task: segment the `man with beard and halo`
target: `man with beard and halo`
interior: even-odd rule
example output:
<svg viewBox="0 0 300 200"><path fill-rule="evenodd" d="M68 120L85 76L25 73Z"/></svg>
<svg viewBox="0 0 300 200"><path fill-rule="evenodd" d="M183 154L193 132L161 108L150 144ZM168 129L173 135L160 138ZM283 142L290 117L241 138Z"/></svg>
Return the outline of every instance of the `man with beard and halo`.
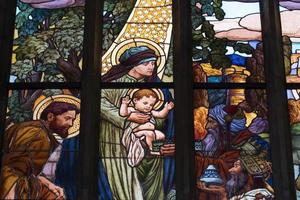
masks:
<svg viewBox="0 0 300 200"><path fill-rule="evenodd" d="M4 149L0 179L0 199L65 199L63 188L56 185L47 179L42 173L43 168L52 153L57 147L59 143L56 139L53 134L57 134L63 139L68 136L68 131L72 126L77 114L79 114L79 109L73 104L63 102L53 101L42 111L40 120L29 121L16 124L7 129L4 136Z"/></svg>

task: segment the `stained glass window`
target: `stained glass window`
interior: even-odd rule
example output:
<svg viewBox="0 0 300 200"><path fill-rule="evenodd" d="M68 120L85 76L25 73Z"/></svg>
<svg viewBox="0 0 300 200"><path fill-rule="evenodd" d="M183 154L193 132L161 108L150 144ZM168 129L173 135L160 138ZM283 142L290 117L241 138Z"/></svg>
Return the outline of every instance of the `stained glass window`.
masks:
<svg viewBox="0 0 300 200"><path fill-rule="evenodd" d="M18 199L18 198L51 199L62 197L73 199L77 195L73 191L78 181L74 173L76 173L78 159L79 147L78 139L80 119L80 106L79 91L74 95L67 89L49 89L45 90L9 90L6 122L6 129L4 135L1 180L2 189L0 194L1 198Z"/></svg>
<svg viewBox="0 0 300 200"><path fill-rule="evenodd" d="M84 1L55 1L17 0L16 5L14 26L13 45L8 47L12 49L11 65L9 77L3 79L8 81L5 85L7 92L7 99L5 127L1 137L2 149L0 183L1 181L0 199L76 199L78 182L78 169L79 158L80 106L81 102L80 89L81 73L83 60L84 16Z"/></svg>
<svg viewBox="0 0 300 200"><path fill-rule="evenodd" d="M125 50L131 47L146 46L155 52L149 52L153 58L156 58L156 66L153 70L148 66L149 73L151 73L159 78L163 82L173 82L172 31L172 1L157 1L137 0L134 4L133 1L121 1L116 3L111 1L104 1L103 23L103 36L104 34L102 49L103 49L101 75L102 73L102 81L109 82L110 78L116 77L118 73L117 68L123 68L129 71L130 66L138 64L133 60L126 60L126 55L123 54ZM130 52L134 54L138 52ZM146 56L137 54L140 56ZM147 58L149 59L149 54Z"/></svg>
<svg viewBox="0 0 300 200"><path fill-rule="evenodd" d="M299 13L300 6L299 2L286 2L280 2L280 16L282 32L282 39L285 73L288 90L287 91L288 104L290 119L291 138L292 144L292 148L293 162L296 193L296 198L300 200L300 187L299 168L300 164L299 159L299 110L299 86L290 87L289 83L296 84L300 82L299 75L299 40L300 36L298 32L299 22L296 20Z"/></svg>
<svg viewBox="0 0 300 200"><path fill-rule="evenodd" d="M84 11L83 5L78 3L75 4L63 2L34 1L27 1L17 0L14 41L10 82L79 82L81 74L83 52L82 51L83 47Z"/></svg>
<svg viewBox="0 0 300 200"><path fill-rule="evenodd" d="M288 90L288 103L290 118L291 133L292 143L293 158L294 166L294 173L296 189L297 199L300 199L300 195L299 191L300 187L300 177L299 179L300 172L299 168L300 164L299 157L299 146L300 142L299 133L299 121L300 123L299 116L299 90L295 89L291 89L293 90Z"/></svg>
<svg viewBox="0 0 300 200"><path fill-rule="evenodd" d="M3 0L0 4L0 53L0 129L3 133L0 139L1 158L0 185L0 198L13 199L25 198L40 199L118 199L122 200L157 199L247 199L293 199L299 182L298 141L298 110L299 89L297 20L298 1L248 0L206 0L178 1L164 0L96 1L74 0ZM289 134L285 104L285 90L287 89L291 134ZM286 82L277 72L280 67L285 69ZM282 26L283 51L281 56L281 48L280 21ZM279 10L281 14L281 20L276 14ZM292 141L292 150L288 147ZM278 116L286 116L281 120Z"/></svg>
<svg viewBox="0 0 300 200"><path fill-rule="evenodd" d="M299 22L296 20L299 12L299 8L300 8L297 2L280 2L280 16L281 20L282 32L283 38L282 36L283 48L284 58L285 72L287 80L287 82L291 83L295 83L299 82L298 62L299 54L299 37L300 37L298 32Z"/></svg>
<svg viewBox="0 0 300 200"><path fill-rule="evenodd" d="M100 141L101 163L100 171L101 181L99 194L102 199L163 199L174 194L175 185L174 184L174 158L167 153L174 147L174 136L173 111L174 103L172 90L164 89L131 89L125 88L123 89L103 89L101 95L101 118Z"/></svg>
<svg viewBox="0 0 300 200"><path fill-rule="evenodd" d="M262 44L259 3L255 2L251 3L238 1L192 1L191 10L192 8L192 24L193 60L194 80L197 82L207 82L211 83L224 82L234 83L257 82L264 82L264 76L263 49Z"/></svg>
<svg viewBox="0 0 300 200"><path fill-rule="evenodd" d="M195 150L196 197L197 199L232 199L253 198L259 195L273 200L275 194L273 189L271 155L269 133L269 123L267 117L267 110L266 91L261 83L265 82L264 65L264 57L260 17L260 7L259 2L233 1L192 1L191 7L192 13L193 70L194 80L194 128ZM251 89L247 83L252 83L252 87L259 87L262 89ZM243 83L239 86L233 85Z"/></svg>
<svg viewBox="0 0 300 200"><path fill-rule="evenodd" d="M172 87L162 88L161 82L173 82L172 28L172 1L158 1L138 0L136 1L122 1L116 2L104 1L103 24L103 34L101 78L102 83L106 83L101 88L101 107L100 150L101 154L100 169L100 176L99 193L100 199L162 199L175 197L175 164L173 156L175 152L173 115L174 100ZM150 84L157 84L157 88L152 88ZM134 84L140 84L140 88L136 88ZM124 82L128 87L124 87Z"/></svg>
<svg viewBox="0 0 300 200"><path fill-rule="evenodd" d="M272 179L272 172L268 128L266 97L264 90L253 90L235 89L213 90L194 90L198 94L202 93L203 99L195 99L194 112L195 140L196 161L197 193L199 199L221 198L226 199L248 197L254 196L260 193L265 195L266 197L273 198Z"/></svg>

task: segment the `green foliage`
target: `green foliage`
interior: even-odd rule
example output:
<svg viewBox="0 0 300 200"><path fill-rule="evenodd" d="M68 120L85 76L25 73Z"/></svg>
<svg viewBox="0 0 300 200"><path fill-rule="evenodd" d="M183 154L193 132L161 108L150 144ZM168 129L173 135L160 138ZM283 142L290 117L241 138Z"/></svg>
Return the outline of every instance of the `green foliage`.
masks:
<svg viewBox="0 0 300 200"><path fill-rule="evenodd" d="M45 74L44 79L45 82L64 82L66 81L63 75L59 73L55 74Z"/></svg>
<svg viewBox="0 0 300 200"><path fill-rule="evenodd" d="M109 48L114 40L118 35L125 24L133 8L134 4L134 2L129 1L107 0L104 2L103 23L103 42L102 46L103 50L103 54Z"/></svg>
<svg viewBox="0 0 300 200"><path fill-rule="evenodd" d="M231 61L228 57L223 54L214 54L212 55L211 56L211 65L218 69L223 68L227 68L225 67L231 66Z"/></svg>
<svg viewBox="0 0 300 200"><path fill-rule="evenodd" d="M39 91L34 91L34 93L31 92L33 96L29 96L24 100L27 102L22 102L20 97L24 94L19 90L13 90L11 95L8 100L8 111L9 109L8 115L11 120L15 123L32 120L33 112L32 107L33 109L33 104L37 97L41 94L47 96L45 97L49 97L55 95L63 94L63 91L59 89L48 89L44 90L40 93L38 93L39 95L33 94L38 92ZM29 104L28 103L30 104L25 106L21 103Z"/></svg>
<svg viewBox="0 0 300 200"><path fill-rule="evenodd" d="M51 64L56 64L57 60L57 59L61 57L59 53L56 49L46 49L43 53L39 58L42 60L42 64L44 65Z"/></svg>
<svg viewBox="0 0 300 200"><path fill-rule="evenodd" d="M18 0L17 3L17 8L21 11L17 13L15 23L16 21L16 26L15 26L19 33L19 37L18 40L15 40L15 43L20 44L23 42L24 37L25 37L32 34L37 31L39 26L50 14L50 10L44 9L36 9L32 8L29 4L23 3L22 2Z"/></svg>
<svg viewBox="0 0 300 200"><path fill-rule="evenodd" d="M43 72L43 81L65 81L65 78L59 70L57 60L61 58L63 59L73 66L77 66L82 56L83 38L84 14L84 8L82 7L59 9L50 10L44 9L37 9L33 8L27 4L22 3L18 0L17 4L20 11L16 17L16 28L20 36L14 40L17 47L14 51L17 60L12 67L12 73L17 76L17 81L23 82L36 72ZM73 57L69 59L69 57L72 52Z"/></svg>
<svg viewBox="0 0 300 200"><path fill-rule="evenodd" d="M33 59L37 56L45 51L48 47L48 43L45 41L44 41L41 39L34 36L28 36L25 40L23 44L18 47L15 51L17 58L17 60L32 59Z"/></svg>
<svg viewBox="0 0 300 200"><path fill-rule="evenodd" d="M47 97L54 96L55 95L59 95L63 94L63 91L60 89L46 89L44 90L43 90L42 94L46 96Z"/></svg>
<svg viewBox="0 0 300 200"><path fill-rule="evenodd" d="M18 29L24 25L25 22L29 20L29 15L30 17L32 10L33 12L33 8L31 7L29 7L23 11L18 13L16 16L16 21L15 25L17 29Z"/></svg>
<svg viewBox="0 0 300 200"><path fill-rule="evenodd" d="M212 16L214 13L214 9L213 5L209 4L204 4L201 9L202 9L202 14L207 14L208 16Z"/></svg>
<svg viewBox="0 0 300 200"><path fill-rule="evenodd" d="M207 20L206 20L205 16L215 16L217 20L224 20L225 12L221 9L222 4L222 0L192 0L192 6L191 10L192 14L192 23L193 31L192 35L193 45L193 60L201 60L205 62L210 62L214 68L221 68L230 67L231 63L230 59L225 56L226 51L226 40L223 40L215 38L215 32L211 23Z"/></svg>
<svg viewBox="0 0 300 200"><path fill-rule="evenodd" d="M197 60L202 59L208 59L208 58L210 54L210 52L208 48L199 49L197 48L193 48L193 58Z"/></svg>
<svg viewBox="0 0 300 200"><path fill-rule="evenodd" d="M19 80L26 79L26 78L28 75L33 69L33 65L32 60L24 59L25 60L20 60L13 64L12 63L11 70L11 74L17 76ZM20 70L21 69L23 70Z"/></svg>
<svg viewBox="0 0 300 200"><path fill-rule="evenodd" d="M82 51L83 41L83 29L79 29L66 29L55 33L54 36L54 40L58 47L58 49L60 53L64 58L68 58L69 54L70 54L71 50L76 50L74 51L78 52Z"/></svg>
<svg viewBox="0 0 300 200"><path fill-rule="evenodd" d="M171 43L168 55L168 57L165 67L164 75L169 76L169 77L173 76L173 38L171 38Z"/></svg>
<svg viewBox="0 0 300 200"><path fill-rule="evenodd" d="M192 24L193 30L192 34L193 48L193 59L199 61L210 62L213 68L225 68L231 66L231 60L225 55L227 51L225 47L229 46L233 47L234 51L237 51L241 53L252 54L254 50L249 44L238 43L233 41L229 41L225 39L219 39L215 37L215 33L213 25L207 20L206 20L205 16L213 16L220 21L224 19L225 13L222 8L222 0L192 0L192 6L191 10L192 14Z"/></svg>
<svg viewBox="0 0 300 200"><path fill-rule="evenodd" d="M212 26L209 21L205 21L202 23L201 32L205 34L205 38L206 37L210 39L213 39L215 35L215 32L213 28L213 24Z"/></svg>
<svg viewBox="0 0 300 200"><path fill-rule="evenodd" d="M233 46L234 51L237 51L241 53L252 54L254 52L254 48L252 47L248 44L239 43L235 43Z"/></svg>
<svg viewBox="0 0 300 200"><path fill-rule="evenodd" d="M213 0L213 4L215 7L216 8L220 8L222 5L222 0Z"/></svg>
<svg viewBox="0 0 300 200"><path fill-rule="evenodd" d="M220 21L224 19L225 13L220 7L215 7L215 9L214 10L216 19L220 20Z"/></svg>
<svg viewBox="0 0 300 200"><path fill-rule="evenodd" d="M22 108L21 104L20 106L19 95L19 91L15 90L14 90L8 100L8 108L9 110L8 115L15 123L22 122L27 120L31 120L32 118L32 114L33 114L32 110Z"/></svg>

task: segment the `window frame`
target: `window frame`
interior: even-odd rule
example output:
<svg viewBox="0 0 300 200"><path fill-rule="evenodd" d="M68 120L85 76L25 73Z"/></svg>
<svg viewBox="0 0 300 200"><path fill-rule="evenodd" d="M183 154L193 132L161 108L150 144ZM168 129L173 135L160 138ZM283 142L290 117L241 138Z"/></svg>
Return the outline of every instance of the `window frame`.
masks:
<svg viewBox="0 0 300 200"><path fill-rule="evenodd" d="M152 83L140 85L136 84L118 84L100 83L99 68L101 64L102 20L103 0L86 0L85 10L84 57L81 83L9 83L16 4L16 0L1 0L0 5L0 110L0 130L4 134L8 91L12 89L40 89L47 88L58 89L67 88L80 89L81 95L80 149L80 166L78 174L78 199L93 199L97 196L98 168L99 154L100 104L101 88L118 87L155 87L174 88L175 98L175 134L176 152L175 156L176 178L176 199L196 199L195 155L194 148L193 107L193 89L219 89L237 88L266 89L269 117L272 159L274 186L276 199L296 199L291 142L286 90L294 88L300 88L300 83L286 83L283 58L279 4L277 0L264 0L260 1L266 77L266 83L255 84L251 83L240 84L230 83L215 84L211 83L193 84L192 67L181 67L185 66L192 66L191 55L192 38L191 33L191 23L190 14L190 1L182 0L173 1L174 72L174 83ZM0 149L2 149L2 137L0 137Z"/></svg>

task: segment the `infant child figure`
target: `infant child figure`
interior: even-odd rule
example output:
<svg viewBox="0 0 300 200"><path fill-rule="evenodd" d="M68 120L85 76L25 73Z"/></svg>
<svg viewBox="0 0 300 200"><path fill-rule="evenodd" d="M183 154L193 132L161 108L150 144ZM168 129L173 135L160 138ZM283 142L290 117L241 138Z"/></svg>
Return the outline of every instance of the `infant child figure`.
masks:
<svg viewBox="0 0 300 200"><path fill-rule="evenodd" d="M132 99L133 107L129 106L131 100L129 96L123 97L120 109L120 115L124 117L128 117L132 112L142 113L150 116L150 121L143 124L139 124L131 122L131 126L127 126L132 129L132 134L141 140L145 139L146 143L150 150L150 154L157 154L152 151L152 142L156 140L165 140L165 135L160 130L156 130L155 123L155 118L165 118L168 114L170 110L175 106L173 102L166 103L163 109L159 111L154 110L155 105L159 99L157 94L153 90L149 89L141 89L134 92Z"/></svg>

